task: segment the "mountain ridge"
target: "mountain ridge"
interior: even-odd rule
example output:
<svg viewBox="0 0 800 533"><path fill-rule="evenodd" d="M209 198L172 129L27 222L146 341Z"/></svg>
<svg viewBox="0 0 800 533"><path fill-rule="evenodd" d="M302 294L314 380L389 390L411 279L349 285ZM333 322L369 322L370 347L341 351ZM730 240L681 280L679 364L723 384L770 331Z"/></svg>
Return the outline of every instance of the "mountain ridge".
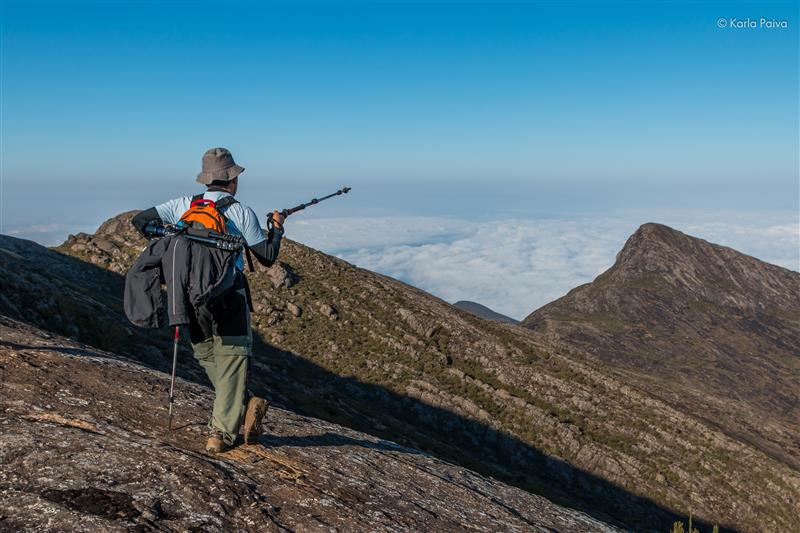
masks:
<svg viewBox="0 0 800 533"><path fill-rule="evenodd" d="M454 302L453 305L458 308L464 310L482 318L489 320L493 320L506 323L517 324L519 321L497 312L486 306L473 301L462 300Z"/></svg>
<svg viewBox="0 0 800 533"><path fill-rule="evenodd" d="M261 391L282 405L412 446L587 512L605 521L640 530L661 530L687 512L727 527L756 532L766 523L789 530L798 509L800 482L797 472L745 444L627 384L625 376L607 372L571 346L562 346L532 330L478 319L427 293L287 240L280 263L251 277L255 306L254 329L264 341L256 346L255 366ZM110 220L108 233L73 236L59 249L102 268L81 263L81 270L124 272L143 245L127 224L130 214ZM134 357L152 357L152 364L163 366L168 337L124 332L125 323L103 323L104 336L95 342L144 343ZM20 271L15 285L0 277L0 284L20 309L49 295L29 280L47 277L47 272L5 266L0 275ZM1 241L0 246L23 258L32 252L17 242ZM57 322L33 309L27 318L53 327ZM93 290L72 297L69 302L87 302L97 297ZM186 353L187 365L180 372L195 372ZM743 495L737 487L757 487ZM87 288L98 276L88 274ZM62 256L57 259L70 264L74 259ZM288 304L302 309L298 317ZM97 326L86 323L87 333Z"/></svg>

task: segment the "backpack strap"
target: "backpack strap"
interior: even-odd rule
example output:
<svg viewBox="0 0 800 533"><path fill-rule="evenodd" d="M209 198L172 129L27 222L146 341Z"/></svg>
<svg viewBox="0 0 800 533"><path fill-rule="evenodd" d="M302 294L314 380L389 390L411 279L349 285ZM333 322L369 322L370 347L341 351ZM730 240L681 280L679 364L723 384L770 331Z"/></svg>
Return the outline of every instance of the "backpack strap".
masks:
<svg viewBox="0 0 800 533"><path fill-rule="evenodd" d="M223 209L239 202L232 196L226 196L215 202L218 209Z"/></svg>
<svg viewBox="0 0 800 533"><path fill-rule="evenodd" d="M232 196L225 196L216 202L216 206L218 210L219 210L223 217L227 218L222 210L239 202ZM253 261L251 256L249 248L245 245L245 255L247 260L248 268L250 272L255 272Z"/></svg>
<svg viewBox="0 0 800 533"><path fill-rule="evenodd" d="M249 247L248 248L245 244L244 250L245 248L245 253L248 265L249 270L251 273L256 271L255 270L254 266Z"/></svg>
<svg viewBox="0 0 800 533"><path fill-rule="evenodd" d="M239 202L232 196L225 196L219 200L214 203L217 209L223 209ZM199 200L204 198L204 193L192 195L192 202Z"/></svg>

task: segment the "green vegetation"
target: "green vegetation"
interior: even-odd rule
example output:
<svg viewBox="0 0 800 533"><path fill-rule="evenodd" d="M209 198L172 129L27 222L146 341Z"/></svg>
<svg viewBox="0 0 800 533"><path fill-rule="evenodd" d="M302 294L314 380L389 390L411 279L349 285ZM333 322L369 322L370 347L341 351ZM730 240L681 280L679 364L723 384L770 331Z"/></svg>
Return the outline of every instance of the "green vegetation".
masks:
<svg viewBox="0 0 800 533"><path fill-rule="evenodd" d="M692 517L691 512L688 519L688 525L687 529L684 529L684 524L682 521L678 521L674 522L672 529L669 533L701 533L698 529L693 527L692 522ZM719 529L717 525L713 525L712 533L718 533Z"/></svg>

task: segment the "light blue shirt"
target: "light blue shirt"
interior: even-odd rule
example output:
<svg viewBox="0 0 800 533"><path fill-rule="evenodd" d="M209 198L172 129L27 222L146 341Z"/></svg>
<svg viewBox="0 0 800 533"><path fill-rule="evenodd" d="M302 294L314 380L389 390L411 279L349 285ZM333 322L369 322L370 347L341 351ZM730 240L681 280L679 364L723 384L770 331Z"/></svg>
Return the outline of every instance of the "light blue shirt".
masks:
<svg viewBox="0 0 800 533"><path fill-rule="evenodd" d="M227 219L226 228L229 234L243 237L248 247L253 247L266 239L255 212L250 208L237 202L223 209L222 212ZM191 207L192 196L185 196L170 200L162 204L155 206L159 216L165 224L177 224L181 216ZM216 202L231 194L221 191L209 191L203 194L203 198ZM240 253L236 263L237 268L244 271L244 262Z"/></svg>

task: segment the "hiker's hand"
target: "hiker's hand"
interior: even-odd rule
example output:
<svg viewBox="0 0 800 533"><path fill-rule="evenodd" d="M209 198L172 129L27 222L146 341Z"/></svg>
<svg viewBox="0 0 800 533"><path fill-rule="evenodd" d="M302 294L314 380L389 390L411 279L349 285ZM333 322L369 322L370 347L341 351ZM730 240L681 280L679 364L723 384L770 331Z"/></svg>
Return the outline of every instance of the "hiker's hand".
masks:
<svg viewBox="0 0 800 533"><path fill-rule="evenodd" d="M275 210L272 215L272 220L274 225L279 228L282 228L285 217L277 210Z"/></svg>

